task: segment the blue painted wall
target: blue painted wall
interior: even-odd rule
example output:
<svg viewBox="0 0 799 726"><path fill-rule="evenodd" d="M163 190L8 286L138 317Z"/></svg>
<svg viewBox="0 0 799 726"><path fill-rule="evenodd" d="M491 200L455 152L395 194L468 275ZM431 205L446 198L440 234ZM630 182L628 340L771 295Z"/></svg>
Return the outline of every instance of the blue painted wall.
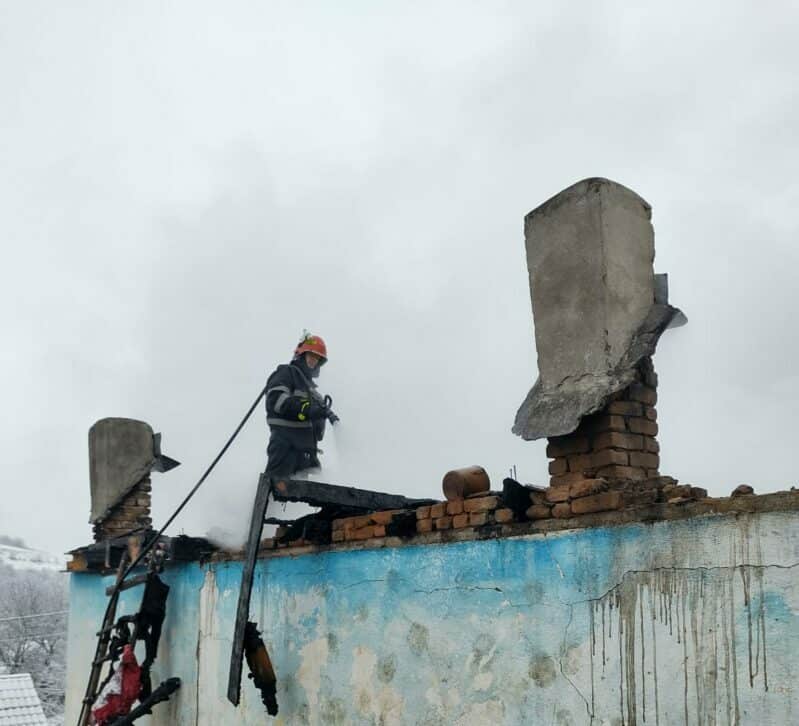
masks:
<svg viewBox="0 0 799 726"><path fill-rule="evenodd" d="M799 513L717 516L496 540L323 553L260 560L256 575L251 616L260 623L279 677L277 724L562 724L799 724L796 684L799 671ZM256 690L244 679L241 708L235 710L225 699L229 653L242 564L218 563L203 566L191 564L169 569L164 578L172 587L156 677L180 676L184 683L176 698L153 715L152 724L261 724L269 722ZM109 580L91 575L72 575L67 724L75 720ZM128 609L135 608L135 595L127 593Z"/></svg>

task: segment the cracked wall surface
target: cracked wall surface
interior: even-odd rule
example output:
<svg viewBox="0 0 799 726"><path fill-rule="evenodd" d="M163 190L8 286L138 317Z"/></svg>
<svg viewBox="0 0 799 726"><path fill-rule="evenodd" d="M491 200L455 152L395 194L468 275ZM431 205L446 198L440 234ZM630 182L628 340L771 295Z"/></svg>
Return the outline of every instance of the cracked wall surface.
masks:
<svg viewBox="0 0 799 726"><path fill-rule="evenodd" d="M778 724L799 723L796 687L799 661L799 513L791 511L702 517L501 539L387 549L336 551L258 561L251 614L259 624L278 673L279 724L488 724ZM255 688L245 678L238 712L224 699L241 562L189 563L169 569L164 578L172 586L161 650L153 678L179 675L184 683L174 700L155 711L150 724L264 724L267 719ZM94 575L73 575L70 607L67 722L74 719L105 598L101 591L111 580ZM127 606L133 609L137 596L125 592Z"/></svg>

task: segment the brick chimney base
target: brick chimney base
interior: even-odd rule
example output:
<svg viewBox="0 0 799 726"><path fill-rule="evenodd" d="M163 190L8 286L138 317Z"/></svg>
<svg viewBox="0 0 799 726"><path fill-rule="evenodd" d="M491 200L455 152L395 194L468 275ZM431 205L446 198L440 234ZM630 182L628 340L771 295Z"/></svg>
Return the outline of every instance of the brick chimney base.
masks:
<svg viewBox="0 0 799 726"><path fill-rule="evenodd" d="M94 524L93 529L95 542L125 535L133 530L149 528L152 524L151 513L151 481L149 475L139 482L105 519Z"/></svg>
<svg viewBox="0 0 799 726"><path fill-rule="evenodd" d="M656 439L658 431L656 408L657 396L657 377L650 358L644 358L637 367L635 380L628 388L614 396L602 410L583 418L579 426L573 433L548 439L547 456L551 458L549 469L551 486L566 485L593 478L641 480L659 476L659 445Z"/></svg>

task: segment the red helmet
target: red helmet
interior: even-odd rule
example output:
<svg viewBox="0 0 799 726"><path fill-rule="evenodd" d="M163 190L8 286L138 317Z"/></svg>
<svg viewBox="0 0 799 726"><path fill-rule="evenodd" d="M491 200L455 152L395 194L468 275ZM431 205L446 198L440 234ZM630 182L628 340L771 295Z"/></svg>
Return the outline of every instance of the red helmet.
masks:
<svg viewBox="0 0 799 726"><path fill-rule="evenodd" d="M325 341L319 336L306 333L300 341L294 351L294 358L298 357L307 352L312 353L320 357L323 361L327 361L327 351Z"/></svg>

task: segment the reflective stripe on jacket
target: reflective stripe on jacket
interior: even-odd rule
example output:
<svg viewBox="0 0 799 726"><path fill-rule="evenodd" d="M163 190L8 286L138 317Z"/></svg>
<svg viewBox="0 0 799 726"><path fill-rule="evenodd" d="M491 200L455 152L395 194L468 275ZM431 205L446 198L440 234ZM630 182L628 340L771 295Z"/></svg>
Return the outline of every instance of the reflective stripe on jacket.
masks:
<svg viewBox="0 0 799 726"><path fill-rule="evenodd" d="M271 426L295 429L313 429L313 422L309 420L301 420L298 416L302 403L314 399L321 399L314 384L306 378L298 368L291 364L278 366L267 382L266 401L267 423Z"/></svg>

